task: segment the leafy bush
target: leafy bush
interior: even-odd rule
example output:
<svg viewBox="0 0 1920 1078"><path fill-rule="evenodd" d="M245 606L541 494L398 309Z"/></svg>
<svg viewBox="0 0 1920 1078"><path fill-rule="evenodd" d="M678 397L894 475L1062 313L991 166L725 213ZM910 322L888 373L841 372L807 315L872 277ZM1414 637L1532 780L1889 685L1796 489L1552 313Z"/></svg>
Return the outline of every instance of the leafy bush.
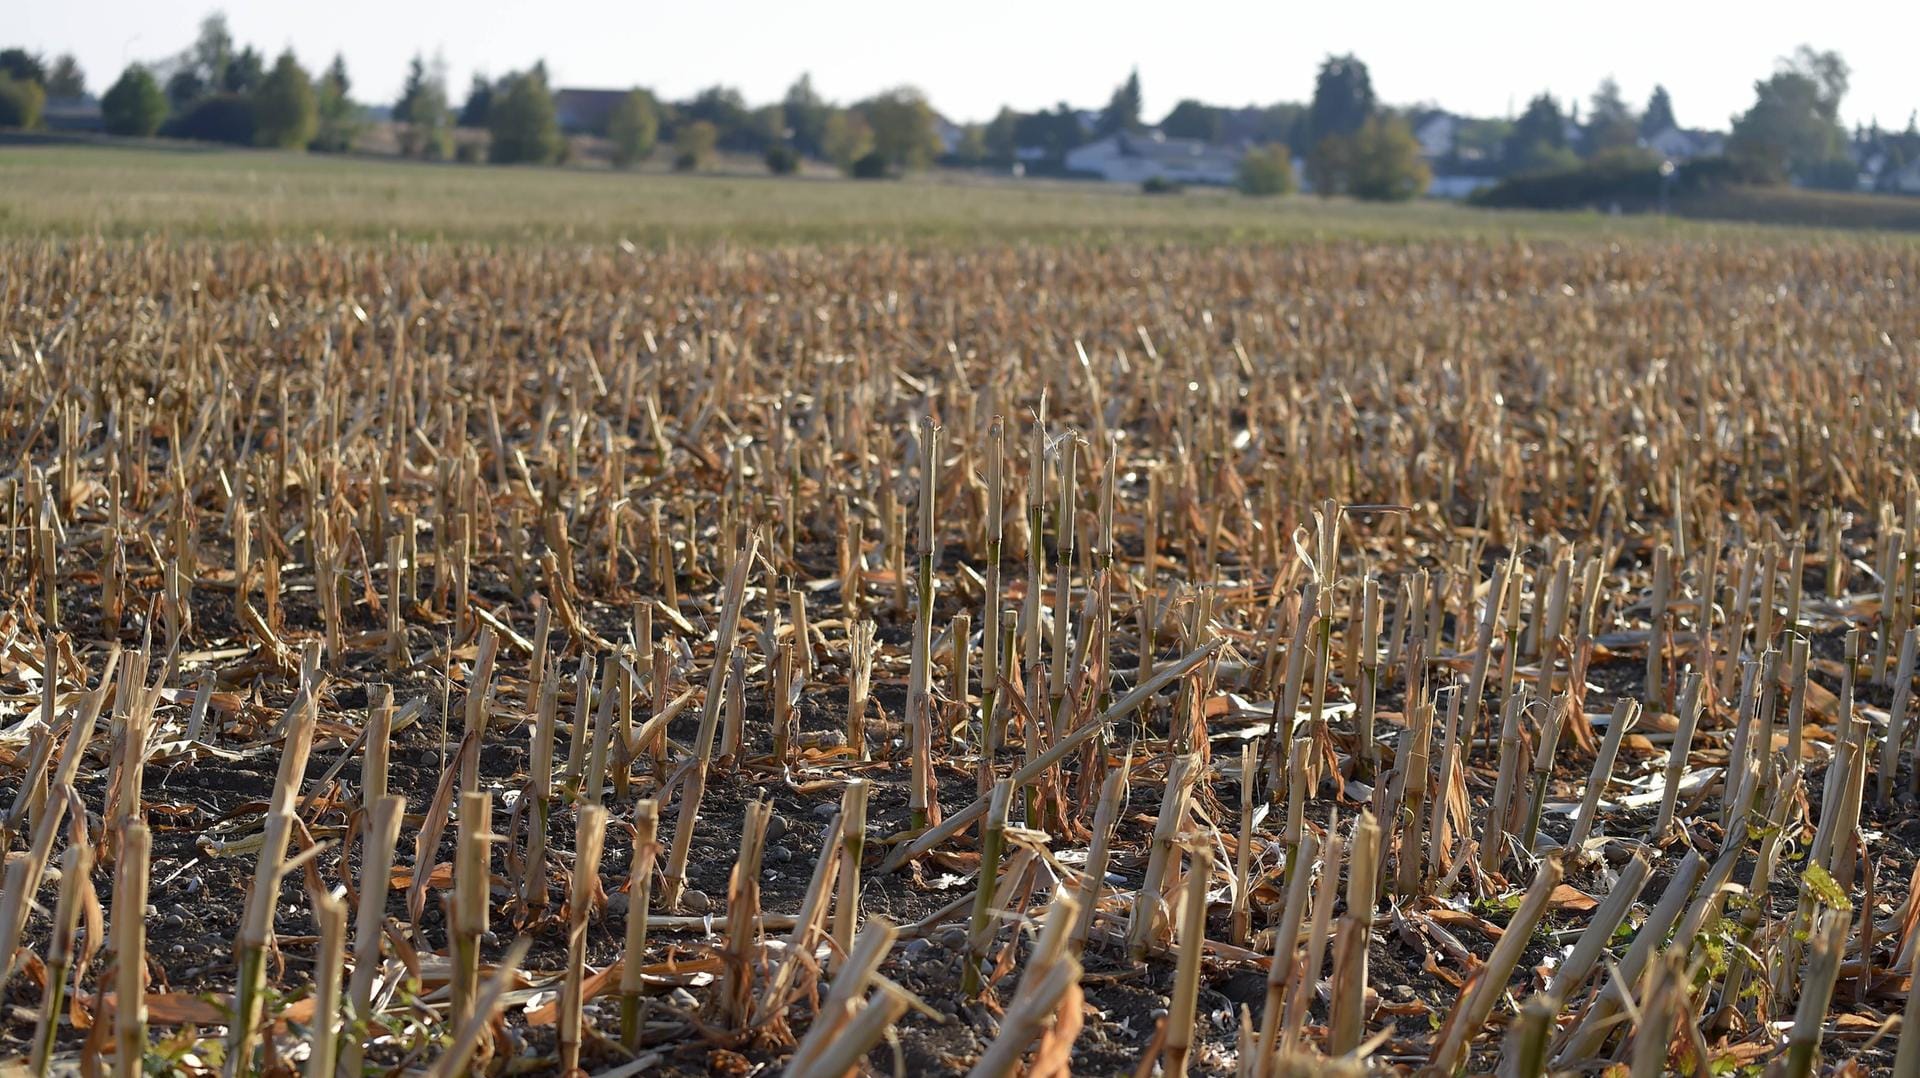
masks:
<svg viewBox="0 0 1920 1078"><path fill-rule="evenodd" d="M790 175L797 172L800 163L799 156L793 148L784 144L774 144L767 149L765 156L765 163L770 172L776 175Z"/></svg>
<svg viewBox="0 0 1920 1078"><path fill-rule="evenodd" d="M39 83L17 79L0 72L0 127L32 128L38 126L45 99L45 92Z"/></svg>
<svg viewBox="0 0 1920 1078"><path fill-rule="evenodd" d="M1687 195L1718 190L1732 185L1764 182L1764 177L1746 164L1724 157L1702 158L1680 165L1669 180L1661 176L1661 162L1645 152L1623 151L1599 155L1580 167L1513 177L1475 193L1470 200L1473 204L1495 208L1560 209L1617 205L1627 209L1643 209L1657 204L1665 184L1668 194Z"/></svg>
<svg viewBox="0 0 1920 1078"><path fill-rule="evenodd" d="M255 115L253 102L244 95L222 93L205 98L181 115L168 122L161 131L169 137L252 146L255 140Z"/></svg>
<svg viewBox="0 0 1920 1078"><path fill-rule="evenodd" d="M887 157L875 149L854 160L850 170L851 176L856 179L884 179L890 175Z"/></svg>
<svg viewBox="0 0 1920 1078"><path fill-rule="evenodd" d="M1184 191L1184 185L1176 181L1163 177L1156 176L1146 179L1141 185L1142 193L1149 195L1167 195L1178 194Z"/></svg>
<svg viewBox="0 0 1920 1078"><path fill-rule="evenodd" d="M1280 143L1250 148L1242 158L1238 170L1236 186L1242 193L1252 196L1267 196L1291 193L1296 187L1291 154L1288 148Z"/></svg>
<svg viewBox="0 0 1920 1078"><path fill-rule="evenodd" d="M679 171L693 171L706 167L711 163L717 147L719 131L715 124L704 119L682 124L675 133L674 142L676 153L674 168Z"/></svg>

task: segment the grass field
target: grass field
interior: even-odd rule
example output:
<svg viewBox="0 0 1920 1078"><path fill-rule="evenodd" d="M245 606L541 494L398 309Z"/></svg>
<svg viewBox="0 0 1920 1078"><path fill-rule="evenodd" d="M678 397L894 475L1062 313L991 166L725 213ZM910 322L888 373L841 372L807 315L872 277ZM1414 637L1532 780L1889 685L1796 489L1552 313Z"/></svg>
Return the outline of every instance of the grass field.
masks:
<svg viewBox="0 0 1920 1078"><path fill-rule="evenodd" d="M1434 201L1384 207L1298 196L1254 201L1225 190L1191 190L1180 196L1147 196L1128 186L946 175L880 183L823 178L778 179L762 175L619 174L590 170L504 168L302 156L261 151L49 145L0 147L0 233L245 239L274 238L513 240L658 243L727 240L745 243L900 239L960 243L1068 240L1101 242L1260 242L1344 238L1383 240L1725 236L1782 230L1591 214L1494 212Z"/></svg>

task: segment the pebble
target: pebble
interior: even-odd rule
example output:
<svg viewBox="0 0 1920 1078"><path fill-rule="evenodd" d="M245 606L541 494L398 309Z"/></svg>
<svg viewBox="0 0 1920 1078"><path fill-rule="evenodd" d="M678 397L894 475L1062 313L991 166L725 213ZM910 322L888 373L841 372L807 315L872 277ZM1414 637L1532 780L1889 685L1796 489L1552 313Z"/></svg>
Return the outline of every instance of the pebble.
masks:
<svg viewBox="0 0 1920 1078"><path fill-rule="evenodd" d="M813 810L813 814L823 819L830 819L835 813L839 811L839 806L837 803L830 802L821 804L815 806Z"/></svg>
<svg viewBox="0 0 1920 1078"><path fill-rule="evenodd" d="M767 850L767 858L776 863L785 863L792 860L792 852L784 846L774 846Z"/></svg>
<svg viewBox="0 0 1920 1078"><path fill-rule="evenodd" d="M767 826L766 836L769 841L776 841L786 835L789 829L787 821L779 815L775 814L770 816Z"/></svg>
<svg viewBox="0 0 1920 1078"><path fill-rule="evenodd" d="M698 1005L696 998L683 987L676 987L669 994L669 998L680 1008L688 1010L696 1009Z"/></svg>
<svg viewBox="0 0 1920 1078"><path fill-rule="evenodd" d="M629 905L629 895L621 892L614 892L607 895L607 909L610 914L623 915L627 912Z"/></svg>
<svg viewBox="0 0 1920 1078"><path fill-rule="evenodd" d="M170 913L164 918L163 923L166 927L177 929L186 926L186 919L178 913Z"/></svg>
<svg viewBox="0 0 1920 1078"><path fill-rule="evenodd" d="M1392 992L1396 1000L1404 1001L1411 1000L1415 994L1413 988L1405 983L1398 983L1393 986Z"/></svg>
<svg viewBox="0 0 1920 1078"><path fill-rule="evenodd" d="M700 914L708 912L712 906L711 900L705 892L697 889L690 889L685 891L682 897L683 904L691 913Z"/></svg>

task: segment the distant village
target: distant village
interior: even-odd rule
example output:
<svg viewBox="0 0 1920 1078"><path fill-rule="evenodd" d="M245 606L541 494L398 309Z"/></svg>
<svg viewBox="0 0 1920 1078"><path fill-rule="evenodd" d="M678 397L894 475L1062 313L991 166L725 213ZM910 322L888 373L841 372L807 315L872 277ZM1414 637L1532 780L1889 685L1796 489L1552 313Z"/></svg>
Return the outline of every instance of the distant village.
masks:
<svg viewBox="0 0 1920 1078"><path fill-rule="evenodd" d="M987 122L955 123L912 87L897 87L845 105L822 100L803 75L780 101L751 106L736 90L716 85L684 101L662 101L643 88L551 87L544 63L495 78L476 76L462 106L451 97L438 64L415 57L402 98L390 104L353 99L343 58L313 75L288 50L273 65L251 47L236 47L217 13L203 21L198 40L182 53L148 65L130 64L112 90L95 96L69 55L50 62L15 48L0 52L0 124L54 133L111 133L476 162L638 165L663 146L674 169L737 168L757 158L776 174L831 167L863 179L940 166L1015 176L1097 180L1157 190L1189 185L1236 186L1250 194L1314 191L1370 197L1466 198L1511 178L1595 168L1634 169L1666 177L1700 161L1742 183L1786 184L1836 191L1920 195L1920 130L1911 117L1900 132L1867 125L1848 132L1837 122L1849 72L1839 55L1802 48L1756 85L1756 103L1726 131L1682 126L1663 87L1635 110L1609 78L1583 103L1537 95L1515 117L1472 117L1435 106L1393 107L1376 101L1365 64L1353 56L1329 56L1321 66L1311 102L1229 107L1183 99L1155 123L1142 116L1139 72L1129 75L1103 108L1003 109ZM1355 173L1386 170L1394 179L1371 197L1355 183ZM9 102L32 83L41 88L30 116ZM1254 170L1267 174L1254 190L1248 180Z"/></svg>

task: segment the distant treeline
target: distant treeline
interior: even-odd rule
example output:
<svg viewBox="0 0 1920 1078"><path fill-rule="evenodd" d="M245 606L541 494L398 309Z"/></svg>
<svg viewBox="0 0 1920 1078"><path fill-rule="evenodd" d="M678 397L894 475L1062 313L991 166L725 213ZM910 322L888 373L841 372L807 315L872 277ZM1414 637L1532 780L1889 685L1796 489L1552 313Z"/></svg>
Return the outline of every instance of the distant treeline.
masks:
<svg viewBox="0 0 1920 1078"><path fill-rule="evenodd" d="M522 164L562 163L586 151L624 168L668 148L675 168L704 169L722 153L759 157L773 172L792 172L811 159L859 176L884 176L938 164L1064 174L1069 150L1112 134L1147 131L1138 72L1128 75L1100 109L1002 110L985 123L951 124L912 86L897 87L845 105L825 100L803 74L778 101L753 106L735 89L716 85L680 102L664 101L643 87L614 92L555 91L543 61L500 76L476 76L456 107L439 62L414 57L400 99L385 107L354 100L344 58L337 56L315 76L288 50L273 58L234 41L223 14L206 16L192 44L161 62L129 65L100 97L98 122L107 132L330 152L369 149L420 158ZM1150 128L1167 137L1230 145L1244 152L1240 186L1258 195L1294 189L1296 166L1316 192L1396 199L1424 191L1430 169L1457 176L1526 180L1486 199L1530 201L1583 184L1605 186L1628 174L1639 185L1672 151L1670 141L1708 140L1679 127L1669 93L1657 85L1643 109L1633 109L1610 77L1580 107L1541 93L1513 120L1456 116L1435 108L1388 108L1376 100L1367 64L1349 55L1325 58L1310 102L1229 107L1182 99ZM1727 159L1717 174L1754 182L1850 189L1889 181L1920 156L1920 131L1910 117L1906 132L1856 131L1850 141L1837 116L1851 73L1840 55L1802 47L1755 86L1755 103L1714 146ZM17 48L0 51L0 127L34 128L51 102L85 98L85 76L70 54L49 61ZM591 98L590 107L566 109L568 95Z"/></svg>

